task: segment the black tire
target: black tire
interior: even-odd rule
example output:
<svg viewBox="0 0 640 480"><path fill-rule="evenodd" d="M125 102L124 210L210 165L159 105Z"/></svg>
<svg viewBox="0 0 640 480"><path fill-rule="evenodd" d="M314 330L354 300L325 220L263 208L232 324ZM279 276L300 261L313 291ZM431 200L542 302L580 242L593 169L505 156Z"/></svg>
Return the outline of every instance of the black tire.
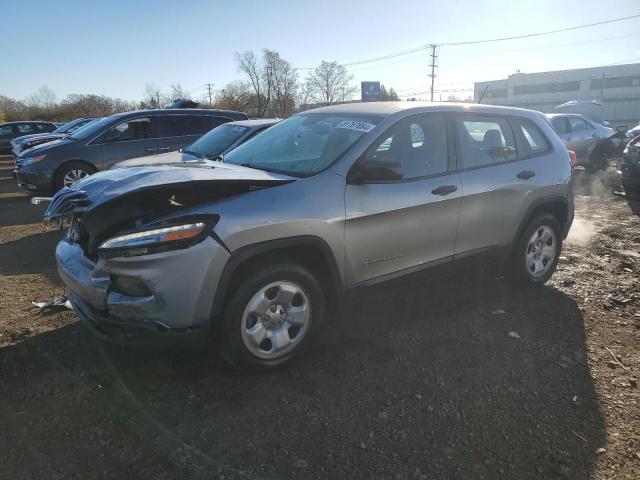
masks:
<svg viewBox="0 0 640 480"><path fill-rule="evenodd" d="M76 170L80 170L85 172L91 175L96 173L96 169L90 164L84 162L78 161L73 161L64 164L57 169L55 173L53 182L54 192L59 190L64 187L64 179L67 174L72 171Z"/></svg>
<svg viewBox="0 0 640 480"><path fill-rule="evenodd" d="M519 238L509 262L510 275L513 280L522 285L527 285L540 286L546 283L555 272L562 248L562 234L560 225L556 218L550 214L541 214L530 221ZM532 273L527 264L527 254L529 246L529 241L536 231L543 227L547 227L551 229L555 236L555 254L552 263L548 269L544 274L537 276Z"/></svg>
<svg viewBox="0 0 640 480"><path fill-rule="evenodd" d="M306 350L315 337L323 321L325 296L321 285L312 273L299 265L285 263L261 268L246 275L246 279L238 285L234 293L225 306L223 317L219 320L222 324L221 335L216 338L223 356L233 365L243 371L267 371L276 369L290 362ZM262 289L275 282L292 282L301 287L310 304L310 313L309 324L303 336L291 351L276 358L261 358L250 351L244 343L242 333L244 312L251 299ZM263 320L253 320L257 323Z"/></svg>

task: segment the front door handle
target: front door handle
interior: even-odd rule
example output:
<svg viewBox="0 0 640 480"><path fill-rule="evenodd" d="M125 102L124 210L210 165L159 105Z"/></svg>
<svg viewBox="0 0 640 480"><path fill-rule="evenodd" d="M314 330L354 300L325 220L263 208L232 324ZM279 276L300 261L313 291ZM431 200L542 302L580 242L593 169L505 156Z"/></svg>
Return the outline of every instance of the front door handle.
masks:
<svg viewBox="0 0 640 480"><path fill-rule="evenodd" d="M431 193L435 195L439 195L444 196L454 192L458 190L456 185L441 185L432 190Z"/></svg>
<svg viewBox="0 0 640 480"><path fill-rule="evenodd" d="M169 151L172 148L168 146L165 147L162 147L158 148L158 151L163 152Z"/></svg>
<svg viewBox="0 0 640 480"><path fill-rule="evenodd" d="M527 170L523 170L517 174L517 178L525 180L527 180L535 176L536 175L534 171Z"/></svg>
<svg viewBox="0 0 640 480"><path fill-rule="evenodd" d="M152 153L157 152L157 149L155 148L145 148L145 151L149 153Z"/></svg>

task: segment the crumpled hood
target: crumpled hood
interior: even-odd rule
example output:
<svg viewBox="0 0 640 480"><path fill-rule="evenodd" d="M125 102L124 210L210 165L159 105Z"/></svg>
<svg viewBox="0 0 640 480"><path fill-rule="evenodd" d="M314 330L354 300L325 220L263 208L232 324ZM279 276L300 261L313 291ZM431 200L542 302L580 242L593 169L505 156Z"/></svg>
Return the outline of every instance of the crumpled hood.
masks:
<svg viewBox="0 0 640 480"><path fill-rule="evenodd" d="M111 169L137 167L142 167L166 165L182 165L183 162L189 162L190 165L199 164L215 166L219 163L211 160L207 160L182 152L175 151L171 152L129 159L117 163L111 167Z"/></svg>
<svg viewBox="0 0 640 480"><path fill-rule="evenodd" d="M63 188L54 196L44 215L45 220L63 217L72 214L91 210L105 203L130 193L163 189L167 190L177 187L195 187L203 184L236 185L246 185L257 188L276 185L295 181L296 178L288 176L240 166L218 162L214 162L216 167L190 165L184 166L156 166L115 169L97 173L77 183L70 188Z"/></svg>

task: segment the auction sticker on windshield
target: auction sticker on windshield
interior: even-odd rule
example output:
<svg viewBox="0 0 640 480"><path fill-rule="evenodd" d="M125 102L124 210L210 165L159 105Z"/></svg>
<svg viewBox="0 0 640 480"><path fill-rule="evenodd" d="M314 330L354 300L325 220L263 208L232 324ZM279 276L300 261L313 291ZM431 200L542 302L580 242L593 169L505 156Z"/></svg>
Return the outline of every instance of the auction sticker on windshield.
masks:
<svg viewBox="0 0 640 480"><path fill-rule="evenodd" d="M364 122L356 121L343 121L336 126L336 128L340 128L353 130L362 132L367 133L376 127L375 125Z"/></svg>

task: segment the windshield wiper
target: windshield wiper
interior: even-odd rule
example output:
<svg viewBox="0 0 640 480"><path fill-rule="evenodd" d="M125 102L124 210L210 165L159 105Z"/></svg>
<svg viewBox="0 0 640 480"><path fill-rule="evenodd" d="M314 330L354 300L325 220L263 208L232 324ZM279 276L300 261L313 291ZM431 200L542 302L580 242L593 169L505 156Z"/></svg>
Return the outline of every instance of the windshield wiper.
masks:
<svg viewBox="0 0 640 480"><path fill-rule="evenodd" d="M217 161L224 162L224 154L222 153L218 154L212 155L205 155L204 158L211 160Z"/></svg>

